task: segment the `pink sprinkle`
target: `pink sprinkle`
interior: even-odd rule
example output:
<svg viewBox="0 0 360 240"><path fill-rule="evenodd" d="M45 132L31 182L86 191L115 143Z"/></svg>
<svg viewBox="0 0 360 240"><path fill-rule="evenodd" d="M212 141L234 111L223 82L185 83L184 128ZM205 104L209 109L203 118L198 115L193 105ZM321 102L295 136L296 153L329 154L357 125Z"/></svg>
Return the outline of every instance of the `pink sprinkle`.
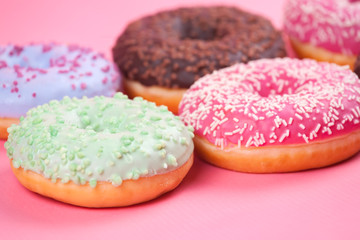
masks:
<svg viewBox="0 0 360 240"><path fill-rule="evenodd" d="M76 89L76 85L75 84L71 84L72 89L75 90Z"/></svg>
<svg viewBox="0 0 360 240"><path fill-rule="evenodd" d="M18 46L14 46L13 50L16 55L19 56L23 50L23 47Z"/></svg>
<svg viewBox="0 0 360 240"><path fill-rule="evenodd" d="M31 78L33 79L36 78L36 74L33 74Z"/></svg>
<svg viewBox="0 0 360 240"><path fill-rule="evenodd" d="M55 60L55 64L56 66L60 66L61 67L65 65L66 61L66 60L65 56L61 56L61 57Z"/></svg>
<svg viewBox="0 0 360 240"><path fill-rule="evenodd" d="M60 74L64 74L68 73L68 70L59 70L58 73Z"/></svg>
<svg viewBox="0 0 360 240"><path fill-rule="evenodd" d="M82 83L81 82L80 87L82 90L86 89L87 86L86 83Z"/></svg>
<svg viewBox="0 0 360 240"><path fill-rule="evenodd" d="M97 56L95 54L92 58L92 60L96 60L97 58Z"/></svg>
<svg viewBox="0 0 360 240"><path fill-rule="evenodd" d="M14 70L16 73L18 78L24 77L23 76L23 75L20 70L21 67L18 65L14 65Z"/></svg>
<svg viewBox="0 0 360 240"><path fill-rule="evenodd" d="M104 72L108 72L110 70L110 66L106 66L106 67L100 69Z"/></svg>
<svg viewBox="0 0 360 240"><path fill-rule="evenodd" d="M53 48L49 45L43 45L43 47L42 52L45 53L51 50Z"/></svg>
<svg viewBox="0 0 360 240"><path fill-rule="evenodd" d="M2 88L6 88L6 84L1 85L4 87Z"/></svg>
<svg viewBox="0 0 360 240"><path fill-rule="evenodd" d="M34 98L36 97L36 93L34 92L32 95L33 99Z"/></svg>
<svg viewBox="0 0 360 240"><path fill-rule="evenodd" d="M92 76L92 73L90 72L86 72L85 75L88 76Z"/></svg>
<svg viewBox="0 0 360 240"><path fill-rule="evenodd" d="M115 83L117 79L117 76L113 75L115 76L113 76L111 81L113 82L111 83Z"/></svg>
<svg viewBox="0 0 360 240"><path fill-rule="evenodd" d="M6 67L7 67L7 63L4 61L0 61L0 69Z"/></svg>
<svg viewBox="0 0 360 240"><path fill-rule="evenodd" d="M81 63L80 65L76 60L73 62L73 67L81 67Z"/></svg>
<svg viewBox="0 0 360 240"><path fill-rule="evenodd" d="M21 98L21 95L19 93L18 98Z"/></svg>
<svg viewBox="0 0 360 240"><path fill-rule="evenodd" d="M106 77L102 80L103 85L104 84L106 84L108 80Z"/></svg>
<svg viewBox="0 0 360 240"><path fill-rule="evenodd" d="M46 70L42 69L38 69L40 68L36 69L39 73L44 74L48 73L47 72Z"/></svg>
<svg viewBox="0 0 360 240"><path fill-rule="evenodd" d="M20 91L19 90L16 86L14 89L14 90L16 93Z"/></svg>
<svg viewBox="0 0 360 240"><path fill-rule="evenodd" d="M27 77L26 82L30 82L30 78L28 78Z"/></svg>
<svg viewBox="0 0 360 240"><path fill-rule="evenodd" d="M70 75L69 77L70 79L74 79L76 77L74 75Z"/></svg>
<svg viewBox="0 0 360 240"><path fill-rule="evenodd" d="M18 83L15 79L15 81L13 81L13 83L15 86L19 84Z"/></svg>

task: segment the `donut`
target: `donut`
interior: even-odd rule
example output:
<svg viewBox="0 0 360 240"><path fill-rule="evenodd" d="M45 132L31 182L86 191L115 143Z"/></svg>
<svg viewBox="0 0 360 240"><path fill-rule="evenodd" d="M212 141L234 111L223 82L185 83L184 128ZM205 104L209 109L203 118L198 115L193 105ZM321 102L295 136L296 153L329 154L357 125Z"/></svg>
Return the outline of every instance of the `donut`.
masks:
<svg viewBox="0 0 360 240"><path fill-rule="evenodd" d="M295 51L300 58L311 58L320 61L324 61L336 63L340 65L348 65L353 69L356 56L360 54L360 1L354 0L288 0L285 5L284 16L284 31L289 37L291 43Z"/></svg>
<svg viewBox="0 0 360 240"><path fill-rule="evenodd" d="M119 37L112 51L114 60L124 76L124 90L130 97L141 96L160 105L167 105L172 112L177 113L179 103L184 92L200 77L221 68L226 67L238 62L246 62L255 59L281 57L286 55L284 44L281 34L275 30L270 21L260 16L249 13L233 7L195 7L191 8L182 8L163 12L142 18L129 24Z"/></svg>
<svg viewBox="0 0 360 240"><path fill-rule="evenodd" d="M24 116L29 109L38 105L44 104L53 99L61 100L64 96L77 97L87 96L92 97L98 95L112 96L120 86L120 76L114 64L105 59L103 55L92 51L88 48L84 48L73 45L63 45L52 43L48 44L30 44L22 46L16 45L12 45L0 46L0 77L1 81L0 92L0 138L5 139L7 135L6 129L13 123L18 123L19 117Z"/></svg>
<svg viewBox="0 0 360 240"><path fill-rule="evenodd" d="M116 93L113 98L98 96L91 98L83 97L83 99L64 97L61 101L53 100L48 103L29 110L25 118L21 117L19 125L12 125L9 129L9 136L5 146L12 169L16 177L23 186L32 191L59 201L83 207L115 207L132 205L153 199L177 187L188 172L193 162L193 129L184 125L179 118L167 110L164 106L158 107L153 103L146 101L139 97L131 100L121 93Z"/></svg>
<svg viewBox="0 0 360 240"><path fill-rule="evenodd" d="M256 60L245 64L239 64L217 71L198 80L184 95L179 107L179 116L187 125L195 127L195 149L201 158L217 166L236 171L260 173L285 172L290 172L323 167L342 161L350 157L360 150L360 81L354 73L346 67L324 62L319 63L314 60L304 60L285 58Z"/></svg>

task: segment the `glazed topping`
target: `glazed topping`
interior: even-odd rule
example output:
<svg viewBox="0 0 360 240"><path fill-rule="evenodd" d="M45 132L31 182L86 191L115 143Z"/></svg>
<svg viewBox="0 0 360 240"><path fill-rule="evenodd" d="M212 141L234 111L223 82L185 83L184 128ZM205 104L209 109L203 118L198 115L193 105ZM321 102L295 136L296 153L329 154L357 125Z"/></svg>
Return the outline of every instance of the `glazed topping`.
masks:
<svg viewBox="0 0 360 240"><path fill-rule="evenodd" d="M77 184L84 184L88 182L94 188L98 181L107 181L117 186L124 180L159 174L171 171L183 165L191 155L193 150L192 128L188 128L164 106L158 107L154 104L138 98L130 101L125 94L117 93L114 98L98 97L91 99L85 97L80 100L76 98L71 99L67 97L60 101L54 100L49 103L30 110L27 114L26 118L22 118L19 125L14 125L9 128L9 137L5 145L8 157L12 160L13 166L31 170L55 181L59 179L64 183L71 181Z"/></svg>
<svg viewBox="0 0 360 240"><path fill-rule="evenodd" d="M185 123L194 127L196 135L204 137L214 144L222 148L235 145L239 147L252 147L287 144L301 144L326 139L348 133L360 129L360 81L354 73L345 67L341 67L334 64L322 63L310 60L285 59L261 60L254 61L247 64L238 64L206 76L197 81L185 94L179 106L180 116Z"/></svg>
<svg viewBox="0 0 360 240"><path fill-rule="evenodd" d="M357 59L354 65L354 71L358 76L360 79L360 54L357 58Z"/></svg>
<svg viewBox="0 0 360 240"><path fill-rule="evenodd" d="M45 45L39 44L31 44L26 46L18 46L14 45L0 46L0 106L0 117L5 117L16 118L24 115L31 108L45 103L53 99L61 100L64 96L77 97L87 96L90 97L98 95L112 96L120 86L120 77L113 64L105 59L101 54L94 52L89 49L72 46L49 44Z"/></svg>
<svg viewBox="0 0 360 240"><path fill-rule="evenodd" d="M163 12L143 18L130 24L118 39L113 51L113 57L119 68L127 79L139 81L145 86L157 85L165 87L182 88L187 88L200 77L221 68L226 67L238 62L246 62L254 59L265 58L282 57L286 55L284 45L280 33L275 30L270 22L262 17L245 12L236 8L228 7L201 7L197 8L182 8L175 10Z"/></svg>
<svg viewBox="0 0 360 240"><path fill-rule="evenodd" d="M284 29L290 36L296 38L301 41L320 47L327 49L331 51L348 55L356 55L360 54L360 1L338 0L288 0L285 6Z"/></svg>

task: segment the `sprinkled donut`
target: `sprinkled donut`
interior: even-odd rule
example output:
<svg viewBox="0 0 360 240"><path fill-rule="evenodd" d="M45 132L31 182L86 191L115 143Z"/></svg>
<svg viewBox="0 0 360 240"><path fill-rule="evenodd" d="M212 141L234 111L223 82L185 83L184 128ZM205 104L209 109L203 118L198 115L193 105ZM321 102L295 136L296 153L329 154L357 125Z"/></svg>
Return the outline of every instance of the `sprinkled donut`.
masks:
<svg viewBox="0 0 360 240"><path fill-rule="evenodd" d="M179 107L180 118L187 124L195 128L195 146L201 157L212 164L225 168L238 171L263 173L296 171L327 166L348 158L360 150L360 81L352 71L344 67L328 63L319 63L313 60L285 59L271 59L253 61L246 64L238 64L206 76L197 81L184 95Z"/></svg>
<svg viewBox="0 0 360 240"><path fill-rule="evenodd" d="M183 179L192 165L193 159L193 129L187 127L164 106L156 107L154 103L148 102L140 98L129 100L125 94L117 93L113 98L99 97L78 99L66 97L62 101L53 100L49 103L30 110L25 118L21 118L20 125L12 125L9 129L9 136L5 146L13 171L21 184L30 190L51 198L71 204L88 207L106 207L125 206L147 201L175 188Z"/></svg>
<svg viewBox="0 0 360 240"><path fill-rule="evenodd" d="M114 65L108 61L100 54L94 52L89 49L75 46L71 46L52 44L31 44L24 46L10 45L4 46L0 46L0 77L1 81L0 92L0 138L6 138L7 134L6 129L13 123L18 122L18 118L25 115L29 109L38 105L46 103L53 99L61 99L65 96L76 97L88 96L90 97L98 95L112 96L120 86L120 77Z"/></svg>
<svg viewBox="0 0 360 240"><path fill-rule="evenodd" d="M232 65L238 62L245 62L255 59L264 58L285 57L286 53L281 34L275 30L270 21L264 18L233 7L198 7L194 8L182 8L174 10L161 12L155 15L145 17L130 24L118 39L113 49L113 59L125 77L124 85L125 91L130 97L141 96L160 105L167 105L172 112L177 113L179 103L183 94L198 78L215 70Z"/></svg>
<svg viewBox="0 0 360 240"><path fill-rule="evenodd" d="M342 65L348 65L353 69L356 57L360 52L360 0L288 0L285 5L284 30L288 35L293 46L300 58L312 58L321 61L333 62Z"/></svg>

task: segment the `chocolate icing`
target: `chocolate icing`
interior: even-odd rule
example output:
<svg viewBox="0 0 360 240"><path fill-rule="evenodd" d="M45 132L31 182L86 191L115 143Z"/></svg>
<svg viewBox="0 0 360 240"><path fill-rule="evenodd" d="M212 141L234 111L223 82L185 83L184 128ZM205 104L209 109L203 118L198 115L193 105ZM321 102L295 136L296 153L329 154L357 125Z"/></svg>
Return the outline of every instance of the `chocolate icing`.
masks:
<svg viewBox="0 0 360 240"><path fill-rule="evenodd" d="M138 81L147 86L155 85L174 88L189 88L198 78L215 70L229 66L239 62L245 62L261 58L285 57L286 53L281 33L275 30L270 21L260 16L248 13L233 7L199 7L195 8L183 8L159 13L155 15L145 17L129 24L123 33L118 39L113 49L113 59L126 78Z"/></svg>
<svg viewBox="0 0 360 240"><path fill-rule="evenodd" d="M357 58L357 59L354 66L354 71L358 76L360 79L360 54Z"/></svg>

